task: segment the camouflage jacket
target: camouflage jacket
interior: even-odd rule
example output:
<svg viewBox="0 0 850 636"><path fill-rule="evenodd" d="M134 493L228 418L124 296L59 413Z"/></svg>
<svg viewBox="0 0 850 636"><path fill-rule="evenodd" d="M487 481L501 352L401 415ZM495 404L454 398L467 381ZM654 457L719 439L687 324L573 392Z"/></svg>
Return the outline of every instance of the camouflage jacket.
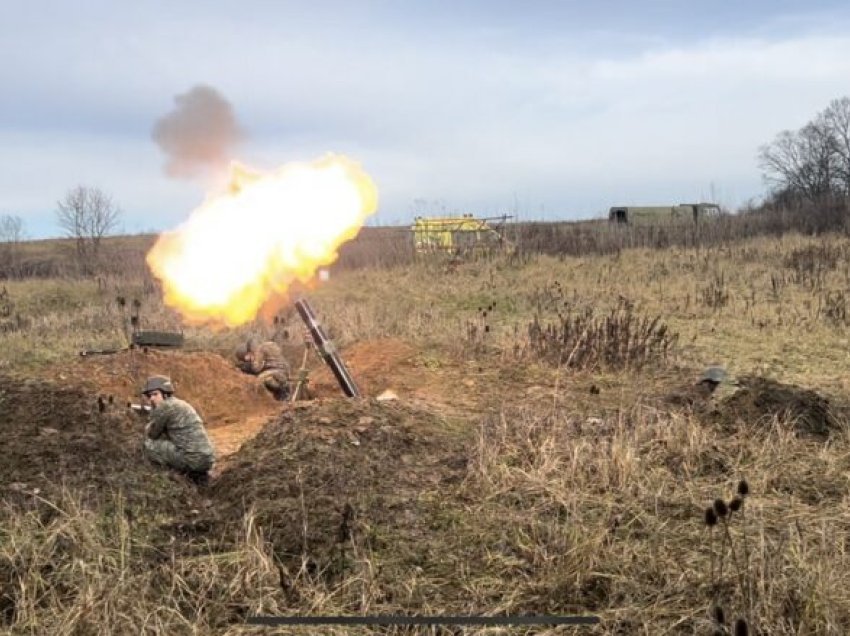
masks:
<svg viewBox="0 0 850 636"><path fill-rule="evenodd" d="M169 439L179 451L188 456L215 458L215 452L200 416L190 404L177 398L172 397L165 400L152 410L146 430L149 439Z"/></svg>
<svg viewBox="0 0 850 636"><path fill-rule="evenodd" d="M264 371L275 369L283 370L288 372L289 368L285 360L281 347L276 343L272 341L267 341L258 346L253 352L253 358L249 364L249 372L258 375Z"/></svg>

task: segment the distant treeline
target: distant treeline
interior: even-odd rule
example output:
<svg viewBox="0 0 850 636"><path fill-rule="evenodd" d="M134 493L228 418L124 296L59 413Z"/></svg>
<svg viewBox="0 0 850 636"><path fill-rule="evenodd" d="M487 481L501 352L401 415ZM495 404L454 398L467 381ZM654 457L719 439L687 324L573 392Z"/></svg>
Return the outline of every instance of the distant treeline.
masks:
<svg viewBox="0 0 850 636"><path fill-rule="evenodd" d="M814 235L830 232L850 234L850 198L829 196L817 202L805 200L772 202L695 224L679 225L666 224L634 226L601 220L574 222L522 222L505 226L505 242L519 255L541 254L575 256L615 253L627 248L713 247L759 236L776 236L791 232ZM0 244L0 278L50 278L80 275L73 241L61 239ZM405 226L390 227L364 227L356 238L342 246L333 270L404 266L416 260L410 228ZM108 237L104 242L104 252L98 271L103 275L149 277L145 255L155 241L156 235Z"/></svg>

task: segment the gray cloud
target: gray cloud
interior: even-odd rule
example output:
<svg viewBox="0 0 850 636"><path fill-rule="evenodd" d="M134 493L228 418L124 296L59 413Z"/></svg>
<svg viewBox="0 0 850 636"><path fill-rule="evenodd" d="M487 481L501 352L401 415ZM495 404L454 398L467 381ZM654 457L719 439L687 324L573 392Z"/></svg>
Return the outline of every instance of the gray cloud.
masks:
<svg viewBox="0 0 850 636"><path fill-rule="evenodd" d="M169 176L181 178L197 176L211 170L220 169L234 159L234 149L244 136L230 104L217 90L209 86L201 85L175 97L176 106L174 110L157 121L151 135L167 157L166 172Z"/></svg>

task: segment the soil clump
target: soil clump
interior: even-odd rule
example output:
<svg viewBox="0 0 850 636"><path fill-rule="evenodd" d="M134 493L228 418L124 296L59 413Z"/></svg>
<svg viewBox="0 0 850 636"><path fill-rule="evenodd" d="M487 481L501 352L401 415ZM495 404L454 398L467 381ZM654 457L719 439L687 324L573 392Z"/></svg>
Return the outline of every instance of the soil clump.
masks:
<svg viewBox="0 0 850 636"><path fill-rule="evenodd" d="M280 407L256 377L241 372L227 359L217 353L137 349L109 355L85 357L49 371L46 377L58 383L85 386L93 396L113 397L114 401L125 406L128 401L139 402L139 389L149 375L164 374L171 378L178 396L192 404L210 427L242 421L250 417L273 412Z"/></svg>
<svg viewBox="0 0 850 636"><path fill-rule="evenodd" d="M803 436L825 437L844 428L846 419L841 409L834 407L828 399L811 390L794 385L781 383L772 379L756 376L743 376L737 379L738 388L730 395L721 400L711 414L712 419L726 428L736 428L742 422L754 424L778 418L792 424L796 433Z"/></svg>
<svg viewBox="0 0 850 636"><path fill-rule="evenodd" d="M239 527L245 514L252 511L262 531L282 563L298 568L303 558L320 570L337 567L340 553L353 537L368 550L379 550L390 541L396 554L404 554L403 544L414 543L423 533L417 527L424 513L422 498L425 492L435 493L460 480L465 473L466 453L457 431L438 415L397 401L330 399L304 403L282 413L230 458L229 467L212 486L218 525L223 528Z"/></svg>

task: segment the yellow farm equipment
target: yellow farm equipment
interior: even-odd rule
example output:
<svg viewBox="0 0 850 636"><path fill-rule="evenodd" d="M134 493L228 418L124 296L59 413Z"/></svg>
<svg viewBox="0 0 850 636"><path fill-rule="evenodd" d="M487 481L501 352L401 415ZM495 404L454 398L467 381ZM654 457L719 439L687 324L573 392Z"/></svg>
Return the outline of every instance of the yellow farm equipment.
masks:
<svg viewBox="0 0 850 636"><path fill-rule="evenodd" d="M504 235L504 223L511 217L507 216L484 218L475 218L471 213L456 217L415 217L411 230L416 253L447 253L457 255L474 252L502 250L509 244Z"/></svg>

